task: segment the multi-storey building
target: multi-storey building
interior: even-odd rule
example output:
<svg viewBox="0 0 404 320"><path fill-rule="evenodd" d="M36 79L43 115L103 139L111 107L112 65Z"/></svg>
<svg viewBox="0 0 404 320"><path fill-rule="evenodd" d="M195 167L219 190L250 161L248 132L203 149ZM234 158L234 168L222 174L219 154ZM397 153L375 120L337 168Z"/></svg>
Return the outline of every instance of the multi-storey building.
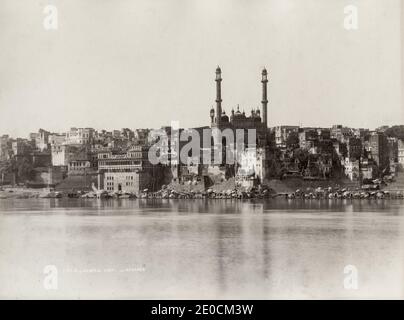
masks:
<svg viewBox="0 0 404 320"><path fill-rule="evenodd" d="M360 169L362 179L373 179L376 177L377 169L373 162L373 160L366 159L362 159Z"/></svg>
<svg viewBox="0 0 404 320"><path fill-rule="evenodd" d="M281 148L285 148L286 147L286 143L290 135L294 133L298 133L300 127L296 126L277 126L274 128L275 136L275 142L277 146Z"/></svg>
<svg viewBox="0 0 404 320"><path fill-rule="evenodd" d="M317 129L313 128L300 128L299 131L299 147L302 149L308 150L315 147L317 142L319 141L319 138Z"/></svg>
<svg viewBox="0 0 404 320"><path fill-rule="evenodd" d="M3 160L8 160L10 156L11 150L11 143L12 143L10 138L8 135L4 135L0 137L0 161Z"/></svg>
<svg viewBox="0 0 404 320"><path fill-rule="evenodd" d="M344 168L345 174L351 181L355 181L359 179L360 175L360 166L359 161L361 160L354 160L354 158L346 158Z"/></svg>
<svg viewBox="0 0 404 320"><path fill-rule="evenodd" d="M259 182L263 182L267 178L268 174L267 170L268 166L267 162L268 160L268 148L247 148L239 154L236 176L236 182L240 185L244 187L250 187L254 185Z"/></svg>
<svg viewBox="0 0 404 320"><path fill-rule="evenodd" d="M99 184L99 188L109 191L139 193L144 189L148 189L153 190L158 186L159 182L155 174L157 168L151 165L148 155L149 148L145 146L137 145L131 147L126 153L100 152L98 156Z"/></svg>
<svg viewBox="0 0 404 320"><path fill-rule="evenodd" d="M397 163L398 161L398 139L394 137L387 137L388 156L389 158L390 163Z"/></svg>
<svg viewBox="0 0 404 320"><path fill-rule="evenodd" d="M388 147L387 136L383 133L377 132L373 132L370 137L369 141L370 147L370 152L377 165L378 165L381 170L387 170L385 169L389 167L389 158Z"/></svg>
<svg viewBox="0 0 404 320"><path fill-rule="evenodd" d="M90 128L78 128L72 127L66 134L66 144L88 144L92 142L93 141L94 133L94 129Z"/></svg>
<svg viewBox="0 0 404 320"><path fill-rule="evenodd" d="M66 134L62 134L55 133L51 134L50 134L48 138L48 141L52 149L53 146L58 146L63 145L66 141Z"/></svg>
<svg viewBox="0 0 404 320"><path fill-rule="evenodd" d="M348 138L349 138L355 135L352 129L347 127L343 127L342 125L333 125L331 129L331 138L333 138L339 141L340 142L347 142Z"/></svg>
<svg viewBox="0 0 404 320"><path fill-rule="evenodd" d="M79 150L76 146L70 145L64 145L54 144L51 149L52 161L52 165L55 166L68 166L70 162L78 151Z"/></svg>
<svg viewBox="0 0 404 320"><path fill-rule="evenodd" d="M142 145L147 145L148 143L148 139L150 131L150 129L136 129L134 133L134 139L137 144Z"/></svg>
<svg viewBox="0 0 404 320"><path fill-rule="evenodd" d="M36 150L37 148L39 151L43 151L48 149L49 143L49 138L50 132L47 131L43 129L39 129L38 133L36 133L34 137L34 135L31 136L30 134L30 138L34 138Z"/></svg>
<svg viewBox="0 0 404 320"><path fill-rule="evenodd" d="M404 141L400 139L398 141L398 163L399 165L403 170L404 166Z"/></svg>
<svg viewBox="0 0 404 320"><path fill-rule="evenodd" d="M356 137L349 137L347 141L347 157L350 159L359 159L362 155L362 151L363 147L362 146L362 142L360 138Z"/></svg>
<svg viewBox="0 0 404 320"><path fill-rule="evenodd" d="M17 138L16 140L12 142L12 147L13 155L16 156L20 156L26 154L27 154L33 150L31 150L31 146L26 139Z"/></svg>

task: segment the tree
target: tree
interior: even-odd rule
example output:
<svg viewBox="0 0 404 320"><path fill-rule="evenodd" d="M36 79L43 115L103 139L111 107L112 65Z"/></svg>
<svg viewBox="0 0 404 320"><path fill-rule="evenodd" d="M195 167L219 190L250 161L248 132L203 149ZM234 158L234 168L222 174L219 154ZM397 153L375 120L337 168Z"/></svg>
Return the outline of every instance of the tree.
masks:
<svg viewBox="0 0 404 320"><path fill-rule="evenodd" d="M19 181L33 180L35 176L35 172L32 164L27 158L23 158L21 162L17 163L16 170L17 168L17 176Z"/></svg>
<svg viewBox="0 0 404 320"><path fill-rule="evenodd" d="M16 171L16 163L14 159L9 160L0 162L0 174L8 174L12 173Z"/></svg>
<svg viewBox="0 0 404 320"><path fill-rule="evenodd" d="M293 159L298 159L299 161L299 168L301 171L305 169L306 169L308 162L309 156L309 152L306 150L298 148L293 151Z"/></svg>
<svg viewBox="0 0 404 320"><path fill-rule="evenodd" d="M404 125L398 125L388 128L385 132L385 134L390 137L394 137L399 139L404 140Z"/></svg>

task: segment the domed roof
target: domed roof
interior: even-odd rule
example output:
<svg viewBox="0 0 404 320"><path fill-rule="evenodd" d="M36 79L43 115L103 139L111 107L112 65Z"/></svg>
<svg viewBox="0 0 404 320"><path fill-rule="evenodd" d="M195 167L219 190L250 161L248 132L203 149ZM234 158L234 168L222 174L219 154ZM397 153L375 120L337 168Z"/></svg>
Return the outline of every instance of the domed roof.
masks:
<svg viewBox="0 0 404 320"><path fill-rule="evenodd" d="M229 122L229 118L226 114L224 110L222 113L222 114L221 118L222 122Z"/></svg>
<svg viewBox="0 0 404 320"><path fill-rule="evenodd" d="M235 117L237 117L242 116L242 115L239 109L239 105L237 105L237 111L235 113Z"/></svg>

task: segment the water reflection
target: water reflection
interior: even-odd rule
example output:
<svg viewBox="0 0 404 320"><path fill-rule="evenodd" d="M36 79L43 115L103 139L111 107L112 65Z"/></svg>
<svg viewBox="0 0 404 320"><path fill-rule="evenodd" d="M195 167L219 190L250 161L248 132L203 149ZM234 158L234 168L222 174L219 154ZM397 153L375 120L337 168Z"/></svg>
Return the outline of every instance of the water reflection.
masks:
<svg viewBox="0 0 404 320"><path fill-rule="evenodd" d="M2 246L0 253L0 297L7 297L130 298L358 298L400 298L403 294L404 283L403 278L404 200L297 200L275 199L267 201L203 200L165 200L142 199L138 200L44 199L0 200L0 239ZM60 276L60 289L51 293L43 289L43 267L49 264L57 265ZM360 288L353 292L343 288L343 267L348 264L356 265L360 275ZM145 272L120 272L137 265L145 265ZM79 271L94 268L102 271L96 273L68 272L75 268Z"/></svg>

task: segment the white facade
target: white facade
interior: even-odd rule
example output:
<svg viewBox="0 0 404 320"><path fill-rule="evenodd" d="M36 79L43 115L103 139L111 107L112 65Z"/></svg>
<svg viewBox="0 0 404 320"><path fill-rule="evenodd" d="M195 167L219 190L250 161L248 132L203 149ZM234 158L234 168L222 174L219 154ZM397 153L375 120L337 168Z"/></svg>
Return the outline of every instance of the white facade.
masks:
<svg viewBox="0 0 404 320"><path fill-rule="evenodd" d="M359 161L352 161L348 158L346 158L344 166L345 170L345 175L352 181L357 180L359 177Z"/></svg>
<svg viewBox="0 0 404 320"><path fill-rule="evenodd" d="M49 137L49 143L52 147L56 145L61 145L65 143L66 141L66 135L64 134L51 134Z"/></svg>
<svg viewBox="0 0 404 320"><path fill-rule="evenodd" d="M237 160L238 166L236 176L237 179L240 180L250 177L257 178L262 181L265 177L265 149L259 148L247 148L242 152L240 153Z"/></svg>
<svg viewBox="0 0 404 320"><path fill-rule="evenodd" d="M94 135L94 129L90 128L71 128L66 134L66 144L87 144L91 142L92 142Z"/></svg>
<svg viewBox="0 0 404 320"><path fill-rule="evenodd" d="M64 146L56 146L52 147L51 157L52 159L52 165L55 166L63 166L68 165L68 160L66 152L66 147Z"/></svg>
<svg viewBox="0 0 404 320"><path fill-rule="evenodd" d="M398 140L398 164L402 167L400 168L404 168L404 141L400 140Z"/></svg>
<svg viewBox="0 0 404 320"><path fill-rule="evenodd" d="M53 145L51 151L52 165L55 166L68 166L70 159L79 151L75 147L67 145Z"/></svg>
<svg viewBox="0 0 404 320"><path fill-rule="evenodd" d="M38 150L43 151L47 149L48 149L49 137L50 133L47 131L42 129L41 128L37 134L36 133L35 145Z"/></svg>

